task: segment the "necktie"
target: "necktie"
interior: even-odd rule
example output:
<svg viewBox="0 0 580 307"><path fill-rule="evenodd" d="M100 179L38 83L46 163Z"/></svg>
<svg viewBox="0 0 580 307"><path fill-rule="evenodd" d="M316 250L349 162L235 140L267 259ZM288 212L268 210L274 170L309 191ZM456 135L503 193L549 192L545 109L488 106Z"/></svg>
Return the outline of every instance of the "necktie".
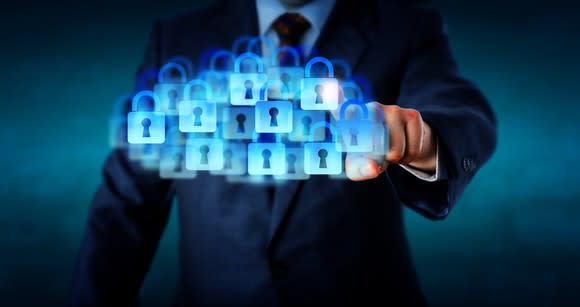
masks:
<svg viewBox="0 0 580 307"><path fill-rule="evenodd" d="M283 47L286 46L294 48L298 53L299 59L298 58L300 66L304 60L304 56L301 48L300 47L300 43L305 33L311 26L310 22L303 16L297 13L286 13L281 15L274 21L272 26L279 38L279 47ZM294 66L294 60L291 55L286 52L280 52L278 55L278 62L280 66ZM272 204L275 192L275 185L268 186L268 193L270 200L270 204ZM269 136L274 139L269 141L275 141L275 137L271 135ZM269 175L269 180L274 180Z"/></svg>
<svg viewBox="0 0 580 307"><path fill-rule="evenodd" d="M279 38L279 47L287 46L295 48L298 53L300 58L301 63L304 59L304 55L300 46L301 41L305 33L311 26L310 22L303 16L297 13L286 13L279 16L274 22L272 26ZM278 55L279 62L282 66L287 65L293 66L291 55L290 55L281 51Z"/></svg>

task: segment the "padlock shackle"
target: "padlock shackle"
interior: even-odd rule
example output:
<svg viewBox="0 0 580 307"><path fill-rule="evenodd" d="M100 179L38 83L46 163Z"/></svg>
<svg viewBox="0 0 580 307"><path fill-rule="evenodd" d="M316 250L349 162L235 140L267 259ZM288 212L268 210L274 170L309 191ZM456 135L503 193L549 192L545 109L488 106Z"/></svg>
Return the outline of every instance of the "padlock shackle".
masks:
<svg viewBox="0 0 580 307"><path fill-rule="evenodd" d="M282 86L281 87L282 100L289 100L289 90L285 84L280 80L267 80L261 88L259 94L259 100L262 101L268 101L267 92L270 86L274 84L278 84Z"/></svg>
<svg viewBox="0 0 580 307"><path fill-rule="evenodd" d="M186 83L184 87L183 98L183 100L187 101L192 100L191 97L191 92L193 87L196 86L200 86L204 88L205 92L205 100L209 101L213 100L213 93L211 87L205 80L199 79L193 79Z"/></svg>
<svg viewBox="0 0 580 307"><path fill-rule="evenodd" d="M212 71L216 71L217 61L219 58L223 58L226 57L230 58L230 63L234 64L235 60L235 55L231 52L225 49L220 49L213 54L210 59L210 64L209 69Z"/></svg>
<svg viewBox="0 0 580 307"><path fill-rule="evenodd" d="M336 129L332 124L323 120L317 122L310 127L310 133L308 138L308 142L314 142L314 133L317 129L325 127L326 128L330 130L332 136L332 140L333 142L337 142L337 136L338 134Z"/></svg>
<svg viewBox="0 0 580 307"><path fill-rule="evenodd" d="M296 49L289 46L281 46L283 47L276 48L273 52L271 58L271 65L274 66L279 66L278 59L278 57L281 52L285 52L289 53L293 56L294 60L294 66L299 68L300 64L300 58L299 54L296 50Z"/></svg>
<svg viewBox="0 0 580 307"><path fill-rule="evenodd" d="M343 97L344 95L344 90L347 89L353 89L358 97L354 98L355 99L365 100L365 97L361 88L355 82L349 81L344 81L342 82L341 83L341 87L343 91Z"/></svg>
<svg viewBox="0 0 580 307"><path fill-rule="evenodd" d="M279 133L262 133L265 134L275 134L276 138L275 144L276 143L282 143L281 136L281 134ZM261 134L256 132L256 131L253 131L252 134L252 142L257 143L258 143L258 135Z"/></svg>
<svg viewBox="0 0 580 307"><path fill-rule="evenodd" d="M339 112L339 119L341 120L345 120L346 111L348 107L352 105L356 105L359 106L363 113L364 119L369 119L369 114L368 109L366 105L362 100L358 99L349 99L341 105Z"/></svg>
<svg viewBox="0 0 580 307"><path fill-rule="evenodd" d="M167 61L169 62L173 62L182 65L186 70L186 76L188 77L192 75L193 73L193 65L192 61L188 57L181 55L177 55L172 57Z"/></svg>
<svg viewBox="0 0 580 307"><path fill-rule="evenodd" d="M169 69L174 69L178 71L180 76L180 82L183 83L187 82L187 74L183 66L174 62L169 62L167 63L161 67L158 73L158 79L160 83L164 83L165 81L165 75Z"/></svg>
<svg viewBox="0 0 580 307"><path fill-rule="evenodd" d="M345 79L350 78L352 74L352 70L350 66L345 60L336 58L335 59L331 59L330 62L334 65L336 65L341 66L345 74L343 79Z"/></svg>
<svg viewBox="0 0 580 307"><path fill-rule="evenodd" d="M264 64L262 60L259 56L254 53L250 52L245 52L236 58L235 64L234 67L234 72L239 73L241 72L241 64L244 60L248 59L252 59L255 61L258 68L258 73L263 73L264 71Z"/></svg>
<svg viewBox="0 0 580 307"><path fill-rule="evenodd" d="M328 77L330 78L334 78L334 69L332 64L328 59L319 56L319 57L312 58L312 59L308 61L305 67L305 78L310 78L311 76L311 69L314 64L320 63L324 64L327 68L328 72Z"/></svg>
<svg viewBox="0 0 580 307"><path fill-rule="evenodd" d="M235 56L237 55L240 48L240 45L244 43L244 42L248 42L248 43L252 40L252 36L246 35L244 35L235 40L232 45L232 52L234 55Z"/></svg>
<svg viewBox="0 0 580 307"><path fill-rule="evenodd" d="M246 51L249 52L253 52L253 49L257 43L263 43L267 46L268 50L274 50L275 46L274 42L266 36L257 36L252 38L251 38L247 46Z"/></svg>
<svg viewBox="0 0 580 307"><path fill-rule="evenodd" d="M368 101L373 99L371 97L373 92L371 83L370 82L367 77L363 76L364 75L354 73L349 77L349 81L355 83L361 90L364 96L364 101Z"/></svg>
<svg viewBox="0 0 580 307"><path fill-rule="evenodd" d="M160 102L160 100L157 94L156 94L152 91L148 90L144 90L139 92L133 97L132 102L132 111L138 111L140 102L143 97L151 97L153 100L154 106L154 110L155 112L159 112L161 110L159 100Z"/></svg>

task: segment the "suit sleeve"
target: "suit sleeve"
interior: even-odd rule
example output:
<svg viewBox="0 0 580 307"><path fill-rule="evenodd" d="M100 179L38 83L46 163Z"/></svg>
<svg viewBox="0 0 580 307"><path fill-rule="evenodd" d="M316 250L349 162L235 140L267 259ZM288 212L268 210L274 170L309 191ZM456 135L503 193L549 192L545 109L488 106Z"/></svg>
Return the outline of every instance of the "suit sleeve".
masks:
<svg viewBox="0 0 580 307"><path fill-rule="evenodd" d="M115 149L107 158L102 173L103 179L94 197L89 213L87 224L73 278L72 306L137 306L141 286L168 220L172 195L170 181L160 179L157 171L145 171L138 161L129 161L126 149ZM158 58L158 43L159 23L156 23L146 50L144 60L138 71L138 77L146 71L157 68ZM137 90L143 87L150 87L152 82L145 84L138 81Z"/></svg>
<svg viewBox="0 0 580 307"><path fill-rule="evenodd" d="M402 107L415 109L420 112L425 122L430 125L438 138L440 173L437 181L429 182L420 179L398 166L388 167L388 174L401 200L405 205L430 219L437 220L446 217L478 170L490 157L496 147L496 118L487 100L473 84L460 76L457 65L452 55L443 21L439 13L428 9L419 9L412 18L416 23L412 41L402 80L397 104Z"/></svg>

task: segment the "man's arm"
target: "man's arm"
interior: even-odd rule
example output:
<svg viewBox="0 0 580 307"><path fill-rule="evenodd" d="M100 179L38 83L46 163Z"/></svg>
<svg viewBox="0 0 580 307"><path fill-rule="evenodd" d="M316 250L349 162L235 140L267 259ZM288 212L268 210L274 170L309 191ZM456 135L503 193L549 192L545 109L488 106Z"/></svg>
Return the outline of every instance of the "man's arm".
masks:
<svg viewBox="0 0 580 307"><path fill-rule="evenodd" d="M390 165L386 170L402 202L419 213L431 219L442 219L447 215L477 171L490 157L496 145L496 118L486 99L475 86L460 76L457 65L452 55L442 18L436 11L425 9L417 9L410 18L416 25L400 90L400 94L396 106L383 106L382 109L390 129L389 138L390 147L383 165L370 160L354 163L348 170L354 180L365 180L377 177L384 169L386 165ZM408 171L409 167L433 173L437 165L438 179L434 181L423 180Z"/></svg>
<svg viewBox="0 0 580 307"><path fill-rule="evenodd" d="M168 220L171 202L171 181L161 180L157 172L144 170L138 161L129 161L126 149L117 149L110 154L103 168L103 180L95 196L90 209L87 225L73 279L72 296L72 306L136 306L140 289ZM138 71L138 76L150 69L158 69L159 24L156 24L152 32L150 41L147 47L143 63ZM137 85L137 90L143 90L142 86L149 87L153 84Z"/></svg>

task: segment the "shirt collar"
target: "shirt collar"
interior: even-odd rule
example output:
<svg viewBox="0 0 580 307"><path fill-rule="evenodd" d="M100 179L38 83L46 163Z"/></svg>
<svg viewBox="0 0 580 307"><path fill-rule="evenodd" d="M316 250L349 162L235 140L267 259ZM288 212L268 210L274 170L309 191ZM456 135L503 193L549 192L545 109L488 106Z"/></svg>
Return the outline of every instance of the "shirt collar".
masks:
<svg viewBox="0 0 580 307"><path fill-rule="evenodd" d="M300 7L286 9L279 0L256 0L256 4L258 15L259 30L261 35L265 35L270 29L274 21L281 15L288 12L298 13L304 16L311 24L311 29L315 32L320 33L334 5L335 0L315 0Z"/></svg>

